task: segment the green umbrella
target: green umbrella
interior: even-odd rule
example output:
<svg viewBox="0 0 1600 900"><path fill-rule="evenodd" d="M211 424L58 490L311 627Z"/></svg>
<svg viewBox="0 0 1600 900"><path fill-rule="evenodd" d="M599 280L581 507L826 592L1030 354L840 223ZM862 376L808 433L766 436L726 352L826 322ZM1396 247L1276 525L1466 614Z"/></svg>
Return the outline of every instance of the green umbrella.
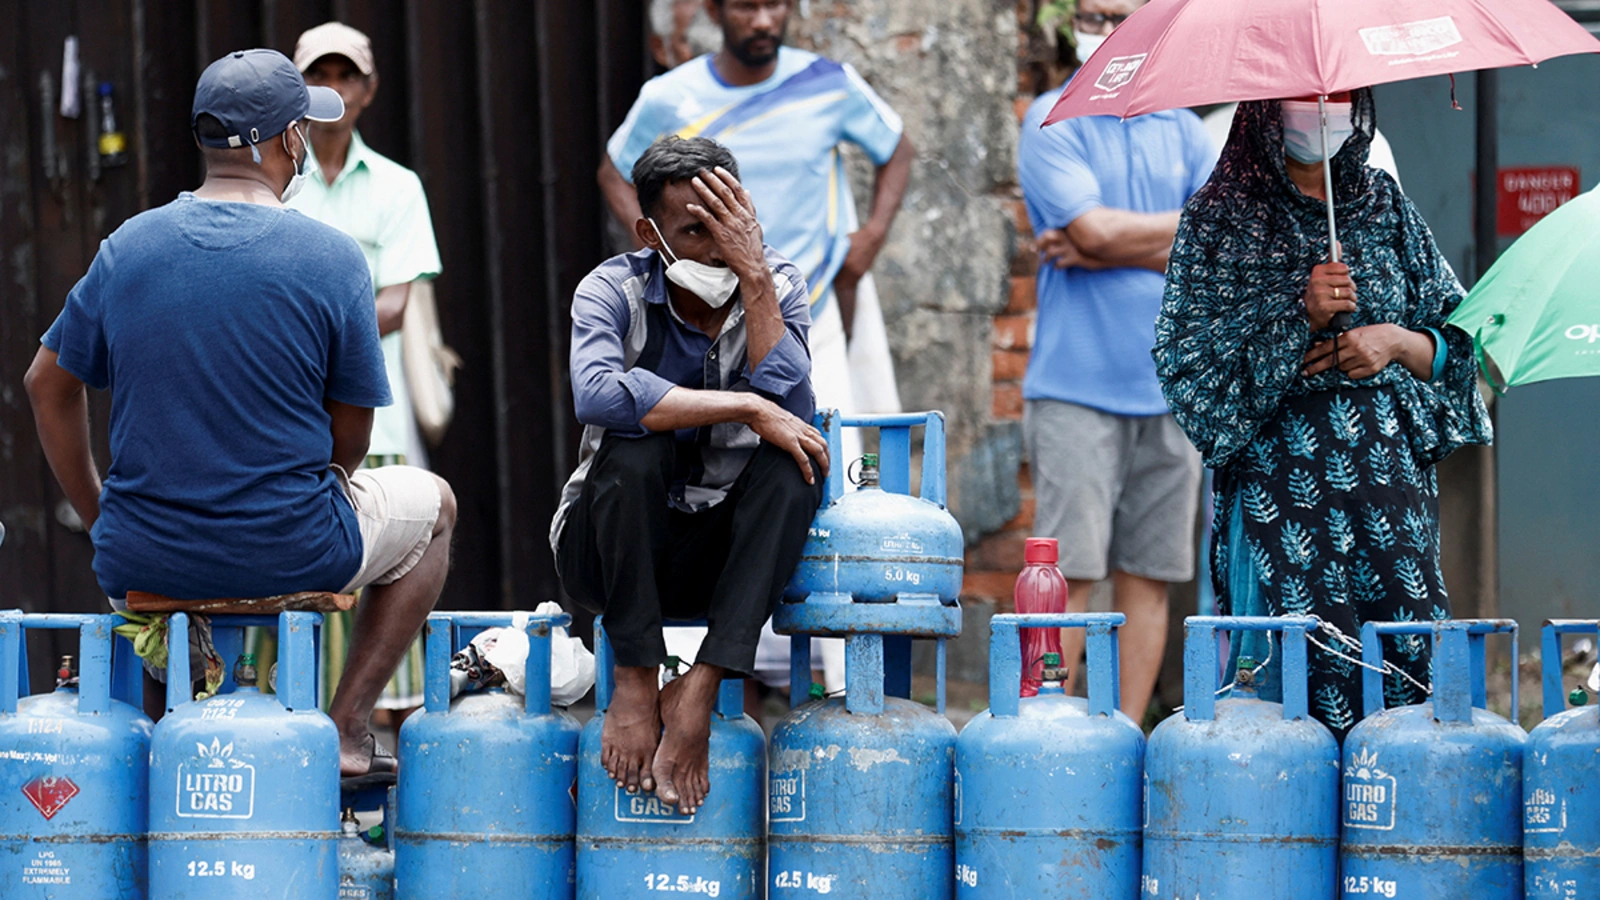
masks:
<svg viewBox="0 0 1600 900"><path fill-rule="evenodd" d="M1543 219L1505 252L1447 321L1474 336L1481 368L1498 394L1513 386L1555 379L1600 375L1600 189L1579 196Z"/></svg>

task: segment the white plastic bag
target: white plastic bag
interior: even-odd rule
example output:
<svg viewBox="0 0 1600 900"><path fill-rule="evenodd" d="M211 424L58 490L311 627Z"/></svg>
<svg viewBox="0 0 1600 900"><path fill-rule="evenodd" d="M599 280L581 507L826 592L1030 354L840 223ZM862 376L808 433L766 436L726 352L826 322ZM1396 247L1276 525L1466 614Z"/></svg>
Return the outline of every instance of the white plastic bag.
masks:
<svg viewBox="0 0 1600 900"><path fill-rule="evenodd" d="M583 644L581 640L571 637L563 626L553 629L552 641L551 703L556 706L567 707L581 699L594 686L596 678L595 656ZM563 612L558 603L547 601L536 608L535 613L541 615L556 615Z"/></svg>
<svg viewBox="0 0 1600 900"><path fill-rule="evenodd" d="M508 691L520 696L525 693L526 663L529 651L529 642L526 631L531 615L525 611L514 615L512 627L487 629L472 640L471 644L483 661L503 675ZM589 692L595 681L595 663L593 655L578 639L572 638L564 627L555 627L551 636L551 704L561 707L569 706ZM538 606L533 615L558 615L563 612L557 603L547 602Z"/></svg>

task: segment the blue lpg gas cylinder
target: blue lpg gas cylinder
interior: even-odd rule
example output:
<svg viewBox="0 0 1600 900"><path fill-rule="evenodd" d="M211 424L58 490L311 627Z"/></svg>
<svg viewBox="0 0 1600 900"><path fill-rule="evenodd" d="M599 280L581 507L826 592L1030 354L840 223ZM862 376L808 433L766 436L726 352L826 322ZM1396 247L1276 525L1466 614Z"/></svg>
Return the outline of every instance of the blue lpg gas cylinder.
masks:
<svg viewBox="0 0 1600 900"><path fill-rule="evenodd" d="M409 717L400 731L396 821L396 895L401 898L473 897L484 892L486 883L513 885L541 898L571 898L573 889L574 785L579 724L564 711L551 709L551 630L571 622L566 614L527 617L529 643L523 699L499 689L464 693L451 703L449 664L452 654L471 640L468 630L514 626L512 613L454 613L431 614L426 625L425 709Z"/></svg>
<svg viewBox="0 0 1600 900"><path fill-rule="evenodd" d="M1600 634L1600 620L1551 620L1544 625L1542 637L1543 683L1545 721L1529 734L1524 756L1523 781L1523 849L1525 894L1528 900L1573 900L1584 897L1600 897L1600 708L1590 704L1581 689L1573 693L1579 707L1567 711L1562 674L1562 634Z"/></svg>
<svg viewBox="0 0 1600 900"><path fill-rule="evenodd" d="M152 722L139 710L111 698L113 629L119 620L110 615L26 615L0 612L0 896L12 900L28 898L142 898L146 896L146 783ZM27 686L18 682L25 628L78 629L80 663L74 680L69 663L55 692L17 699Z"/></svg>
<svg viewBox="0 0 1600 900"><path fill-rule="evenodd" d="M701 806L687 816L649 792L629 793L611 780L600 763L602 729L614 690L614 661L601 618L596 620L596 714L583 730L579 752L577 874L579 900L604 900L684 895L752 900L761 897L766 861L763 797L766 780L765 738L760 726L743 712L744 681L724 679L710 721L709 764L710 790Z"/></svg>
<svg viewBox="0 0 1600 900"><path fill-rule="evenodd" d="M870 613L879 632L930 636L959 633L960 613L956 605L963 580L964 540L960 525L945 507L945 446L943 413L933 412L846 420L834 413L818 416L835 463L826 481L825 500L813 523L799 563L775 615L774 626L780 633L791 633L796 606L810 607L806 631L819 634L827 608L838 611L838 622L826 632L841 635L851 631L851 602L883 605ZM845 462L841 460L841 434L844 427L877 428L880 454L869 454L862 464L859 489L844 491ZM924 427L920 496L910 496L912 427Z"/></svg>
<svg viewBox="0 0 1600 900"><path fill-rule="evenodd" d="M1522 766L1526 736L1520 727L1486 710L1484 643L1487 634L1506 633L1512 635L1512 660L1517 658L1516 623L1509 620L1448 620L1435 622L1365 624L1362 634L1365 718L1347 733L1343 753L1341 880L1344 900L1399 897L1408 900L1521 900L1523 893L1522 850ZM1432 701L1384 711L1381 635L1419 636L1433 635ZM1516 680L1512 680L1512 709L1518 708Z"/></svg>
<svg viewBox="0 0 1600 900"><path fill-rule="evenodd" d="M1306 633L1316 620L1303 617L1192 617L1186 621L1184 712L1166 719L1151 735L1146 756L1144 859L1140 896L1170 900L1282 900L1333 897L1337 891L1338 811L1338 745L1332 733L1308 714ZM1230 699L1216 700L1218 660L1216 631L1281 632L1284 704L1261 701L1254 692L1255 660L1242 659Z"/></svg>
<svg viewBox="0 0 1600 900"><path fill-rule="evenodd" d="M187 614L170 616L167 713L153 731L150 768L150 894L168 900L207 900L277 898L332 900L338 893L339 773L338 735L333 722L316 707L314 632L322 617L312 612L283 612L277 617L279 657L276 696L260 693L252 657L242 657L234 669L235 691L191 702ZM218 617L215 625L255 624L256 617Z"/></svg>
<svg viewBox="0 0 1600 900"><path fill-rule="evenodd" d="M392 830L376 826L373 830L381 832L382 844L370 843L359 823L353 809L346 809L341 818L341 833L338 849L339 881L339 900L393 900L395 895L394 880L395 859Z"/></svg>
<svg viewBox="0 0 1600 900"><path fill-rule="evenodd" d="M793 709L774 729L769 757L769 896L775 900L831 894L847 897L949 898L953 890L952 788L955 729L943 715L907 699L884 696L884 636L877 634L850 634L846 640L846 696L813 700Z"/></svg>
<svg viewBox="0 0 1600 900"><path fill-rule="evenodd" d="M1064 900L1106 900L1137 897L1141 861L1142 783L1145 737L1136 723L1118 711L1117 630L1126 621L1123 614L999 615L991 619L990 709L974 717L962 731L956 745L955 792L956 892L964 900L983 898L1048 897ZM1065 669L1045 670L1038 696L1020 699L1022 667L1019 627L1087 627L1088 700L1064 695Z"/></svg>

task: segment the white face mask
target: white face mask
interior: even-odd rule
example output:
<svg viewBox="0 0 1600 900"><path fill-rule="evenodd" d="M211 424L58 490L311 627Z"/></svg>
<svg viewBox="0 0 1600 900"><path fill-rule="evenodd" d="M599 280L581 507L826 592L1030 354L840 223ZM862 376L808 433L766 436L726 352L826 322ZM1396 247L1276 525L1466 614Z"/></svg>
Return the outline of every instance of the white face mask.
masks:
<svg viewBox="0 0 1600 900"><path fill-rule="evenodd" d="M1324 158L1321 125L1321 114L1316 102L1281 100L1285 148L1288 155L1300 163L1309 165L1322 162ZM1352 122L1352 104L1348 102L1326 102L1328 120L1330 157L1338 152L1355 132Z"/></svg>
<svg viewBox="0 0 1600 900"><path fill-rule="evenodd" d="M691 260L678 259L667 244L658 226L652 218L647 220L651 224L671 261L665 273L669 280L694 294L712 308L717 309L725 305L739 286L738 276L729 268L708 265Z"/></svg>
<svg viewBox="0 0 1600 900"><path fill-rule="evenodd" d="M1075 28L1073 32L1077 56L1080 63L1086 63L1091 56L1106 40L1108 35L1086 33Z"/></svg>
<svg viewBox="0 0 1600 900"><path fill-rule="evenodd" d="M280 196L282 202L287 203L298 194L305 184L309 173L311 155L308 142L297 124L292 127L301 140L304 155L296 165L296 171ZM287 139L288 131L283 132L284 148L293 161L294 156L288 145Z"/></svg>

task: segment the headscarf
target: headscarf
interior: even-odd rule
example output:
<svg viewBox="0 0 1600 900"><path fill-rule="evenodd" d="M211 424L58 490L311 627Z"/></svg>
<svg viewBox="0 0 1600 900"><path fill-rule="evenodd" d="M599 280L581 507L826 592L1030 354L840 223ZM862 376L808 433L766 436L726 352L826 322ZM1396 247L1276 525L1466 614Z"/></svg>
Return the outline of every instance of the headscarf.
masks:
<svg viewBox="0 0 1600 900"><path fill-rule="evenodd" d="M1424 221L1390 176L1365 164L1377 123L1372 93L1368 88L1353 93L1353 134L1332 160L1335 206L1341 245L1359 296L1354 326L1390 322L1411 329L1441 329L1447 346L1446 369L1436 381L1419 380L1397 362L1359 383L1334 369L1310 378L1300 377L1304 355L1315 341L1332 337L1310 333L1302 300L1313 267L1330 259L1325 202L1299 192L1285 165L1281 108L1276 100L1240 104L1228 143L1209 181L1185 206L1171 254L1153 353L1165 396L1176 418L1211 467L1222 467L1237 456L1290 396L1347 386L1390 386L1397 393L1417 461L1432 464L1462 445L1489 443L1493 434L1477 385L1470 336L1443 323L1465 294Z"/></svg>

